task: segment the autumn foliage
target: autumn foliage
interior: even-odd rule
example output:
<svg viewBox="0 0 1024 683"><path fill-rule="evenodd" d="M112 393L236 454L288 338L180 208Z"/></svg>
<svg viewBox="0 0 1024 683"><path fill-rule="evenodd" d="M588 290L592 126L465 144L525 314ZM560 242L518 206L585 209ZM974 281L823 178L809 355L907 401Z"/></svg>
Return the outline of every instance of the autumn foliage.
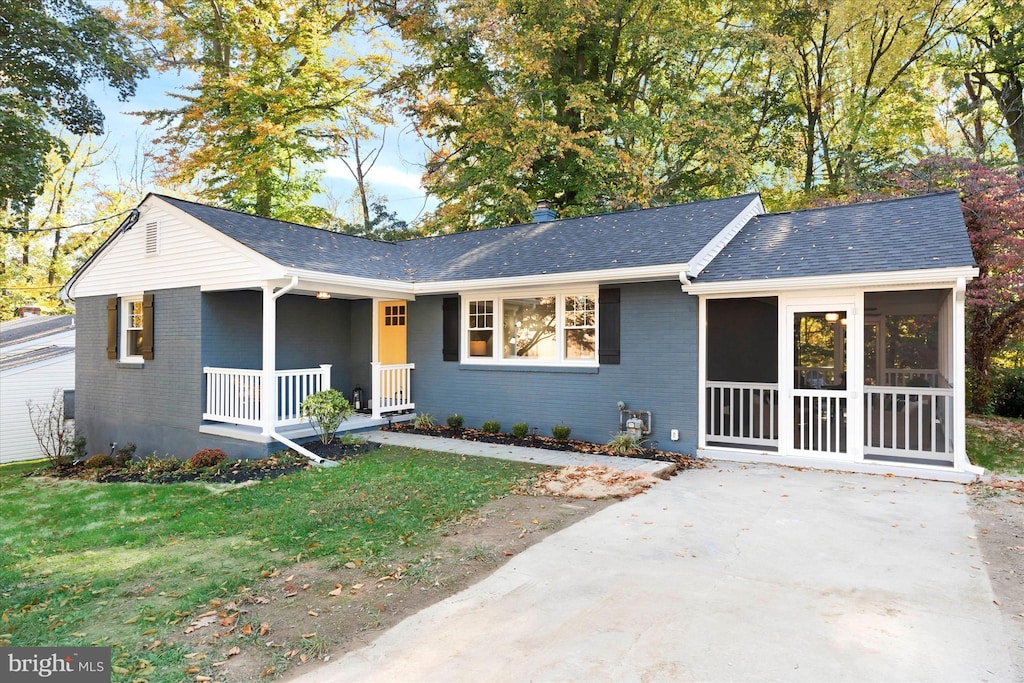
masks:
<svg viewBox="0 0 1024 683"><path fill-rule="evenodd" d="M972 160L939 157L925 160L899 177L901 187L913 193L955 188L960 192L964 217L979 273L967 286L967 361L973 383L969 408L980 413L989 405L991 394L990 368L992 356L1024 328L1024 181L1015 169L994 169Z"/></svg>

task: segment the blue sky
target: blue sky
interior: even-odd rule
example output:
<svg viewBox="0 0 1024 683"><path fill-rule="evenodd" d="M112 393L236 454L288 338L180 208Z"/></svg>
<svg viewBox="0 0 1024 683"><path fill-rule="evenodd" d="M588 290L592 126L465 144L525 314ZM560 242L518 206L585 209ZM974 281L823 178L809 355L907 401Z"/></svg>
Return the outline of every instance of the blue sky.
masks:
<svg viewBox="0 0 1024 683"><path fill-rule="evenodd" d="M87 89L90 95L102 109L106 118L105 128L108 134L108 147L114 151L107 162L99 170L101 179L112 180L115 176L115 166L125 169L130 167L135 156L137 143L145 145L159 133L153 126L143 126L141 117L132 115L128 112L175 106L175 101L165 94L190 82L189 74L181 77L153 72L150 77L140 82L135 96L127 102L120 102L114 91L100 84L93 84ZM385 145L378 161L368 176L372 190L388 198L388 205L401 219L411 222L437 205L436 200L427 197L419 182L428 150L407 121L400 121L386 131ZM355 184L341 160L337 159L326 162L324 183L331 195L340 200L346 200L355 189Z"/></svg>

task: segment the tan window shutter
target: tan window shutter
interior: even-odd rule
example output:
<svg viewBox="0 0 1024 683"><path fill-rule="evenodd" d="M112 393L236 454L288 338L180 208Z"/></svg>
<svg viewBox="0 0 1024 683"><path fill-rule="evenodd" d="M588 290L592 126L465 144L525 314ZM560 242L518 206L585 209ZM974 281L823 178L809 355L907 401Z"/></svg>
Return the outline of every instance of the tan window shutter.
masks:
<svg viewBox="0 0 1024 683"><path fill-rule="evenodd" d="M143 298L143 317L142 344L141 353L144 360L152 360L154 356L153 311L153 294L146 294Z"/></svg>
<svg viewBox="0 0 1024 683"><path fill-rule="evenodd" d="M107 302L107 346L106 350L108 359L117 359L118 351L117 347L118 343L118 298L110 298Z"/></svg>

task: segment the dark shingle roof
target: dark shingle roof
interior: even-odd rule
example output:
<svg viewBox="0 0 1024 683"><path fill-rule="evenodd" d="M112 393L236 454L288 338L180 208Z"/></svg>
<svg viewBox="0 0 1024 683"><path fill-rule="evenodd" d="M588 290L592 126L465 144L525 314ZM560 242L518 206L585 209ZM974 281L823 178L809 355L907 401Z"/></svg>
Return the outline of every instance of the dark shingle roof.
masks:
<svg viewBox="0 0 1024 683"><path fill-rule="evenodd" d="M0 348L29 341L50 335L74 329L74 315L69 314L57 316L31 316L0 322Z"/></svg>
<svg viewBox="0 0 1024 683"><path fill-rule="evenodd" d="M207 206L170 197L157 195L163 200L255 251L286 267L305 269L326 273L389 280L411 280L401 249L395 244Z"/></svg>
<svg viewBox="0 0 1024 683"><path fill-rule="evenodd" d="M686 263L756 198L756 193L733 197L658 208L644 209L453 234L410 241L403 243L416 280L437 282L558 273L584 272L595 270Z"/></svg>
<svg viewBox="0 0 1024 683"><path fill-rule="evenodd" d="M336 274L412 282L443 281L589 271L599 269L686 263L758 195L746 195L673 206L527 224L390 243L239 213L164 196L160 198L233 239L284 266Z"/></svg>
<svg viewBox="0 0 1024 683"><path fill-rule="evenodd" d="M758 216L749 222L697 278L700 283L832 275L844 273L885 272L975 265L957 193L945 193Z"/></svg>

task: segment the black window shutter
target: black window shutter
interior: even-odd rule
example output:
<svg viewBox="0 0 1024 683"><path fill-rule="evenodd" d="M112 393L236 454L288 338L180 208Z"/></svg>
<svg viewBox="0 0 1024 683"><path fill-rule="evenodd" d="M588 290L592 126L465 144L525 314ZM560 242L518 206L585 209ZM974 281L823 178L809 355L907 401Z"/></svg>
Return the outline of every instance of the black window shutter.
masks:
<svg viewBox="0 0 1024 683"><path fill-rule="evenodd" d="M620 288L600 288L598 300L599 310L599 364L620 365Z"/></svg>
<svg viewBox="0 0 1024 683"><path fill-rule="evenodd" d="M460 356L459 331L460 306L458 297L445 297L443 301L443 361L458 361Z"/></svg>
<svg viewBox="0 0 1024 683"><path fill-rule="evenodd" d="M111 298L107 300L107 340L106 353L108 359L117 359L118 355L118 348L117 350L119 332L118 327L118 298Z"/></svg>
<svg viewBox="0 0 1024 683"><path fill-rule="evenodd" d="M154 356L153 309L153 294L145 294L143 298L143 321L141 354L144 360L152 360Z"/></svg>

